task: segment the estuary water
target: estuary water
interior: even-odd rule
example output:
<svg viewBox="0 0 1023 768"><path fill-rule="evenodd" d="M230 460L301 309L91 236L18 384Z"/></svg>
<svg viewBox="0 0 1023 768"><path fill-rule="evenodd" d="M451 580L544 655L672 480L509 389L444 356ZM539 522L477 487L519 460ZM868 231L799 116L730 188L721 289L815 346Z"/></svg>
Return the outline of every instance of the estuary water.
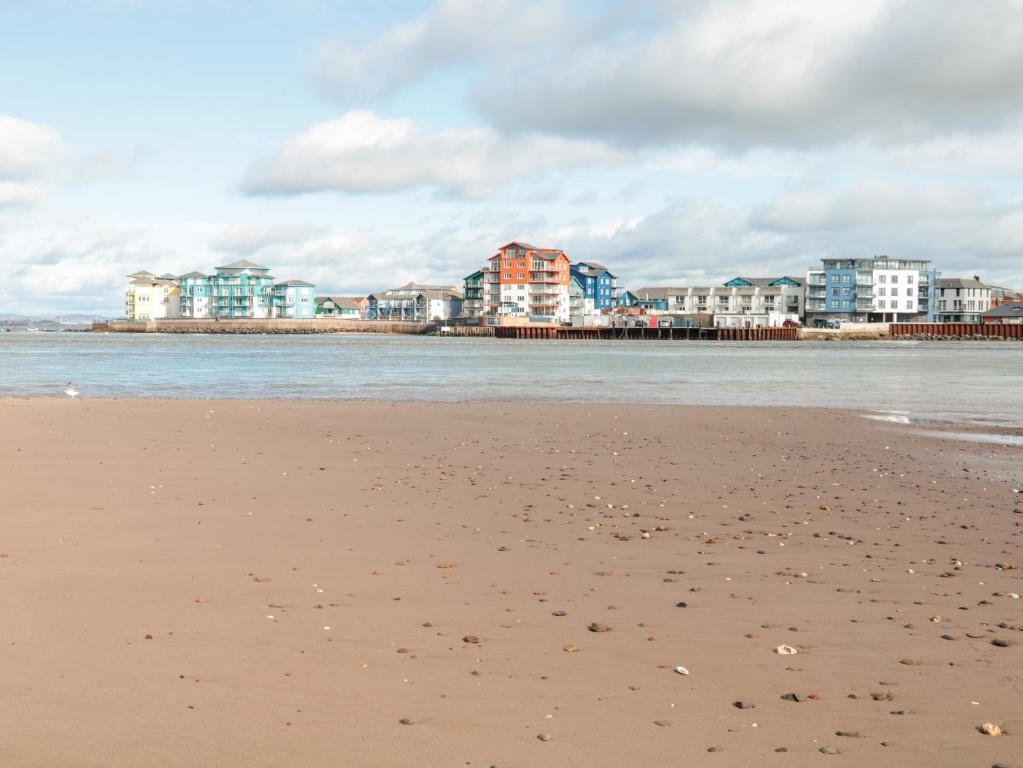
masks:
<svg viewBox="0 0 1023 768"><path fill-rule="evenodd" d="M224 398L457 400L495 400L809 406L846 408L895 413L893 418L1023 428L1023 344L1012 342L780 342L534 341L377 335L373 334L267 336L56 333L0 333L0 396L61 396L67 382L73 382L83 397L146 398Z"/></svg>

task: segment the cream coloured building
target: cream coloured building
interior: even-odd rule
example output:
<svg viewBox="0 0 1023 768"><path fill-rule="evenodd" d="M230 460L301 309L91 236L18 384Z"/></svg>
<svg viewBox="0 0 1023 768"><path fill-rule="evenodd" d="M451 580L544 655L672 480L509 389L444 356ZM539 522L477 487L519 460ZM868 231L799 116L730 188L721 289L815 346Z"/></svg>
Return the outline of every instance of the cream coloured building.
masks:
<svg viewBox="0 0 1023 768"><path fill-rule="evenodd" d="M131 280L125 296L125 317L130 320L151 320L180 317L180 289L177 279L172 275L159 276L143 271L128 276Z"/></svg>

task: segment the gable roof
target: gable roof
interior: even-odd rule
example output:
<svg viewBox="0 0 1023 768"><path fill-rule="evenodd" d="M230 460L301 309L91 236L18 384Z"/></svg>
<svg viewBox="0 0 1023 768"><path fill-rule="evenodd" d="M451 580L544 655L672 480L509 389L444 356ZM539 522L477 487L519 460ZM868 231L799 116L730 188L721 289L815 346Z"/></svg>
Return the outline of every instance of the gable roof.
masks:
<svg viewBox="0 0 1023 768"><path fill-rule="evenodd" d="M153 273L149 272L145 270L142 270L137 272L130 274L126 277L133 278L154 278L157 276Z"/></svg>
<svg viewBox="0 0 1023 768"><path fill-rule="evenodd" d="M776 287L780 285L794 285L798 287L803 285L804 279L790 276L770 277L753 277L739 276L723 284L727 287L745 286L752 287Z"/></svg>
<svg viewBox="0 0 1023 768"><path fill-rule="evenodd" d="M587 277L596 277L606 273L610 278L616 277L604 266L595 262L578 262L575 264L571 265L571 269Z"/></svg>
<svg viewBox="0 0 1023 768"><path fill-rule="evenodd" d="M360 304L363 300L363 297L342 296L318 296L313 299L317 305L321 305L329 300L338 308L360 310Z"/></svg>
<svg viewBox="0 0 1023 768"><path fill-rule="evenodd" d="M198 271L193 271L182 275L177 279L191 279L196 278L203 279L208 276Z"/></svg>
<svg viewBox="0 0 1023 768"><path fill-rule="evenodd" d="M1008 302L983 313L982 317L1023 317L1023 302Z"/></svg>
<svg viewBox="0 0 1023 768"><path fill-rule="evenodd" d="M274 284L274 287L314 287L314 284L301 280L290 279L285 281L279 282Z"/></svg>
<svg viewBox="0 0 1023 768"><path fill-rule="evenodd" d="M973 278L939 278L936 283L938 288L988 288L988 286L975 277Z"/></svg>

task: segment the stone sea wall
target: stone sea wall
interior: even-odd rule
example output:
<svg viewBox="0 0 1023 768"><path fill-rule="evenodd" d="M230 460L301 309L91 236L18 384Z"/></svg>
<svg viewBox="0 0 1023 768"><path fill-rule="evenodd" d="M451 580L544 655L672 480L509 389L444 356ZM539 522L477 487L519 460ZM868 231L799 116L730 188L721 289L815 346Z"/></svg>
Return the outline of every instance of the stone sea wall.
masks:
<svg viewBox="0 0 1023 768"><path fill-rule="evenodd" d="M229 319L211 320L164 319L151 321L136 321L120 320L93 324L93 332L144 333L225 334L311 334L334 333L374 333L419 335L427 331L429 327L418 323L387 321L333 319Z"/></svg>

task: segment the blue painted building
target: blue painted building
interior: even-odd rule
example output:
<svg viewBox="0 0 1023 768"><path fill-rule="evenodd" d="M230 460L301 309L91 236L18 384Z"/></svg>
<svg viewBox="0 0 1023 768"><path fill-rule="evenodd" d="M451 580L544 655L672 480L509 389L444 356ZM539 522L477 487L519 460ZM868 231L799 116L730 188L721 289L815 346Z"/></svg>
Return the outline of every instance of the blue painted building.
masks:
<svg viewBox="0 0 1023 768"><path fill-rule="evenodd" d="M601 264L594 262L579 262L571 265L570 270L570 275L578 280L583 290L583 313L591 315L600 314L603 310L612 308L617 305L618 299L617 277Z"/></svg>
<svg viewBox="0 0 1023 768"><path fill-rule="evenodd" d="M282 318L309 319L315 316L314 284L300 280L289 280L274 284L272 291L272 297L273 317Z"/></svg>

